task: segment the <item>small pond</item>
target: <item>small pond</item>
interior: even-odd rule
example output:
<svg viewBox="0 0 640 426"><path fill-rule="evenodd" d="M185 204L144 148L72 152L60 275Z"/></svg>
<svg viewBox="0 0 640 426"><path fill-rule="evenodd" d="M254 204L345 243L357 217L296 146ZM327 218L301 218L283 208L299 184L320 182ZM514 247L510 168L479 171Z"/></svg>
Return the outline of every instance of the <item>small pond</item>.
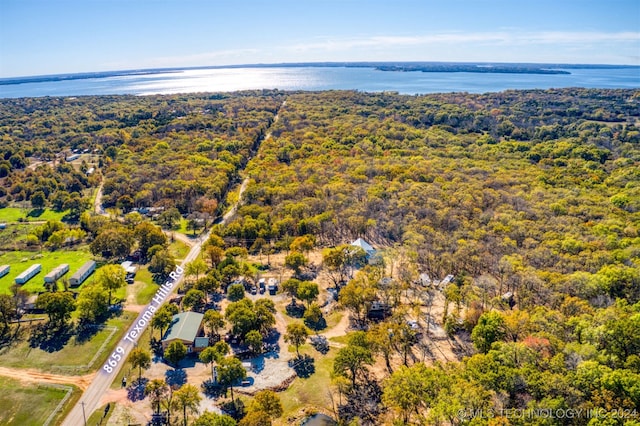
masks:
<svg viewBox="0 0 640 426"><path fill-rule="evenodd" d="M330 417L323 414L319 413L314 415L307 418L301 425L304 426L334 426L338 423Z"/></svg>

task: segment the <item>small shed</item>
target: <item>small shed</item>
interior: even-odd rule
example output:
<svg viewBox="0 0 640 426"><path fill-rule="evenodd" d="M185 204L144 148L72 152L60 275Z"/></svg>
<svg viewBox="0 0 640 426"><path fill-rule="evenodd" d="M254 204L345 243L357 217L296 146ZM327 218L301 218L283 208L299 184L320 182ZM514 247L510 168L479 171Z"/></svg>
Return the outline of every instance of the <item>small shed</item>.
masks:
<svg viewBox="0 0 640 426"><path fill-rule="evenodd" d="M40 294L31 294L24 303L23 308L25 313L38 313L43 312L43 310L36 308L37 302L39 295Z"/></svg>

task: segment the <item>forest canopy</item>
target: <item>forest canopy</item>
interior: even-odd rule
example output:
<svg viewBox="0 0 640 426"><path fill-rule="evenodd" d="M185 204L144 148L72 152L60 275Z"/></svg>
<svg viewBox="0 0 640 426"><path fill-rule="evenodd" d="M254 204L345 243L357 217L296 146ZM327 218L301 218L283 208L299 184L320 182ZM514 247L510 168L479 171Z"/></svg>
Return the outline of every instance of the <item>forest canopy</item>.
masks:
<svg viewBox="0 0 640 426"><path fill-rule="evenodd" d="M115 259L129 254L135 238L159 275L171 270L173 259L166 255L164 233L129 211L164 212L151 218L166 229L184 217L206 221L220 214L231 187L246 178L246 190L233 217L225 226L215 225L206 248L207 258L228 284L242 272L234 258L286 250L285 264L300 279L309 265L308 251L323 249L324 271L340 291L338 302L364 330L350 333L335 357L332 372L347 400L337 408L340 418L374 424L392 418L403 424L527 424L524 420L460 418L460 409L563 408L636 410L640 404L640 143L640 91L573 88L477 94L456 93L413 96L351 91L301 92L259 91L219 94L0 99L0 202L3 207L28 202L35 208L73 211L83 231L72 239L92 238L91 252ZM410 292L428 295L440 292L445 301L441 323L449 338L462 335L471 351L459 362L426 364L411 359L414 333L407 323ZM283 282L282 290L317 311L318 286L304 279ZM123 213L105 230L104 217L88 215L90 192L102 185L102 204ZM70 238L62 222L49 222L37 228L32 239L49 242L53 234L60 243ZM368 310L382 301L393 306L393 315L380 324L367 323ZM374 263L364 251L356 255L349 243L359 237L368 240L382 255ZM369 373L377 358L386 358L382 378ZM76 152L94 156L95 173L84 160L69 161ZM593 419L589 425L625 424L620 418ZM441 288L428 284L450 276ZM539 424L587 424L581 420Z"/></svg>

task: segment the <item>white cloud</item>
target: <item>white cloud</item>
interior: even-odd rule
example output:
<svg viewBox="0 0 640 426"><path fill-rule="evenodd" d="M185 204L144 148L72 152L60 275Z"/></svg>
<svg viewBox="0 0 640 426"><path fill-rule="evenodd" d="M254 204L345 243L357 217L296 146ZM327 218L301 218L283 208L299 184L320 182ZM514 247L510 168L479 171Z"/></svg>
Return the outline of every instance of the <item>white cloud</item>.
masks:
<svg viewBox="0 0 640 426"><path fill-rule="evenodd" d="M619 32L615 33L593 32L527 32L507 31L503 30L498 32L483 32L469 33L455 32L410 36L376 36L338 39L334 38L329 38L303 43L281 46L283 50L298 52L317 50L332 51L342 51L360 48L382 48L424 46L446 43L450 44L469 43L492 43L510 45L543 44L581 44L604 43L636 43L640 48L640 32Z"/></svg>
<svg viewBox="0 0 640 426"><path fill-rule="evenodd" d="M213 50L196 54L176 55L148 58L141 63L140 58L129 58L130 63L104 64L103 68L112 69L177 67L263 63L333 61L451 61L591 63L614 63L639 64L640 32L566 32L558 31L526 32L516 28L503 28L490 32L448 32L407 36L385 35L340 38L334 37L315 38L305 42L272 44L234 49Z"/></svg>

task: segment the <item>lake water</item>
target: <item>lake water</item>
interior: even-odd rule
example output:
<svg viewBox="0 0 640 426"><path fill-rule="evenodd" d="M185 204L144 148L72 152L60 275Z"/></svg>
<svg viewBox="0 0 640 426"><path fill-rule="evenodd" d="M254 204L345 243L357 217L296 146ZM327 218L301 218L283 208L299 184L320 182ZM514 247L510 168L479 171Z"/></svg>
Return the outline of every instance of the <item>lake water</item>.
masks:
<svg viewBox="0 0 640 426"><path fill-rule="evenodd" d="M640 68L578 69L567 70L572 74L499 74L455 72L397 72L379 71L371 68L323 67L281 67L277 68L242 68L186 69L177 71L57 81L29 82L18 84L0 85L0 98L128 94L143 95L206 92L225 92L254 89L309 90L351 89L368 92L393 91L405 94L417 94L447 92L466 92L473 93L496 92L512 89L540 89L574 87L595 88L640 88Z"/></svg>
<svg viewBox="0 0 640 426"><path fill-rule="evenodd" d="M318 413L308 418L301 423L302 426L334 426L338 423L330 417L320 413Z"/></svg>

